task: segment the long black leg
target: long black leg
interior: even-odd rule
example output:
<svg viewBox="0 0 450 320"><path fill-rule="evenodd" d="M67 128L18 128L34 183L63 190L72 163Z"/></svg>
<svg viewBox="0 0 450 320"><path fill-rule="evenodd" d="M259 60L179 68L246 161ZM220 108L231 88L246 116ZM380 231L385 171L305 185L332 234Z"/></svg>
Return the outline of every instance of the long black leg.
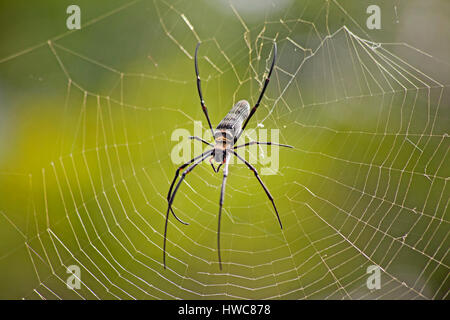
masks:
<svg viewBox="0 0 450 320"><path fill-rule="evenodd" d="M256 144L259 145L273 145L290 148L293 148L293 146L288 145L284 144L280 144L271 142L266 142L252 141L241 145L235 146L234 145L233 149L236 149L252 145Z"/></svg>
<svg viewBox="0 0 450 320"><path fill-rule="evenodd" d="M214 151L212 150L211 150L199 156L203 156L200 159L195 162L185 170L182 174L180 179L177 184L173 193L169 201L166 216L164 235L163 252L163 263L165 269L166 267L166 248L167 230L168 224L169 212L171 209L171 205L178 190L180 186L186 175L190 172L207 157Z"/></svg>
<svg viewBox="0 0 450 320"><path fill-rule="evenodd" d="M209 146L214 147L214 145L210 143L199 137L195 136L190 136L189 139L194 140L196 140L208 145Z"/></svg>
<svg viewBox="0 0 450 320"><path fill-rule="evenodd" d="M218 257L220 270L222 270L221 258L220 247L220 240L221 220L221 216L224 198L226 182L228 174L229 157L227 157L224 167L223 172L223 179L221 189L219 204L218 226L217 239L218 253Z"/></svg>
<svg viewBox="0 0 450 320"><path fill-rule="evenodd" d="M196 157L195 157L182 165L176 170L174 179L172 181L167 197L167 201L169 202L172 190L176 180L179 174L180 170L184 169L187 166L203 156L211 154L213 151L214 150L210 150L206 152ZM187 225L189 224L185 222L176 216L172 208L170 206L170 210L175 218L181 223Z"/></svg>
<svg viewBox="0 0 450 320"><path fill-rule="evenodd" d="M214 172L217 173L219 172L220 168L222 165L222 163L219 164L217 168L215 168L214 164L212 162L213 157L211 157L209 161L211 166L212 167Z"/></svg>
<svg viewBox="0 0 450 320"><path fill-rule="evenodd" d="M200 41L196 46L195 53L195 69L197 80L197 87L201 105L204 113L207 119L208 124L214 138L214 132L212 128L211 122L209 117L207 108L204 101L201 88L201 82L199 74L198 65L198 61L197 57L198 49L200 45Z"/></svg>
<svg viewBox="0 0 450 320"><path fill-rule="evenodd" d="M259 175L255 167L254 167L247 161L237 154L235 151L231 150L232 153L240 160L245 163L250 170L255 174L255 176L258 180L266 193L274 208L278 221L282 230L282 225L277 209L275 205L274 200L272 196L267 188L259 176Z"/></svg>
<svg viewBox="0 0 450 320"><path fill-rule="evenodd" d="M235 144L242 133L245 129L249 121L258 108L266 90L274 67L277 53L277 46L275 42L274 43L273 58L271 66L267 77L265 80L262 90L258 99L256 103L252 109L251 110L249 115L245 121L242 128L241 133L236 137L235 138L234 142Z"/></svg>

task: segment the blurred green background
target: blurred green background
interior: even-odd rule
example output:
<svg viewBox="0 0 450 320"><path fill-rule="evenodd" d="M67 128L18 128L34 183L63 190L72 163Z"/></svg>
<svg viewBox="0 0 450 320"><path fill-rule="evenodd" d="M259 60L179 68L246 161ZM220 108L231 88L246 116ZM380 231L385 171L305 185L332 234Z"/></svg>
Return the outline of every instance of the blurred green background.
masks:
<svg viewBox="0 0 450 320"><path fill-rule="evenodd" d="M288 299L447 299L449 289L448 188L449 58L449 4L445 1L335 1L99 1L1 1L0 8L0 299L84 299L263 298ZM166 195L177 166L171 159L173 130L183 128L193 132L195 120L206 123L198 101L193 64L194 45L201 40L199 60L205 98L213 125L218 123L237 100L246 99L255 104L268 65L274 39L278 45L277 66L261 106L249 126L280 130L280 142L294 145L294 150L280 149L278 174L261 176L275 198L285 228L280 231L269 201L252 173L244 165L231 165L222 224L222 272L218 268L216 246L217 216L221 174L214 174L207 162L196 169L180 189L174 207L179 216L190 223L188 227L169 220L167 271L162 268L162 250ZM68 31L66 8L73 3L81 8L82 30ZM66 289L67 266L80 265L82 285L78 291ZM381 30L366 29L367 7L372 4L381 6ZM366 285L368 265L381 266L381 290L369 290Z"/></svg>

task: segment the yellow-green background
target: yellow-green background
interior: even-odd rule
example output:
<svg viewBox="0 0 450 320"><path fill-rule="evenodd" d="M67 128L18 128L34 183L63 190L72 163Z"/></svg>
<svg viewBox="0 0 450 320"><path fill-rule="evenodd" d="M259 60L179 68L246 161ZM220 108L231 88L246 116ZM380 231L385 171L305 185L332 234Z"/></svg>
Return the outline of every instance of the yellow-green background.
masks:
<svg viewBox="0 0 450 320"><path fill-rule="evenodd" d="M425 6L419 1L376 1L382 10L382 30L366 30L366 7L374 2L356 1L244 1L247 5L224 1L1 1L0 15L0 298L212 298L333 298L448 298L448 138L449 6L445 1L432 1ZM254 104L264 72L274 37L279 45L277 67L263 103L250 126L264 119L265 128L280 128L280 142L291 144L296 150L281 149L279 174L262 177L274 196L285 228L281 232L268 200L251 172L241 165L231 166L222 225L223 271L218 270L216 247L216 228L221 176L213 173L207 162L196 169L178 195L174 209L190 226L169 223L168 270L162 269L162 240L167 191L176 168L170 157L172 148L171 133L177 128L193 129L193 120L204 121L196 91L192 56L197 41L201 39L200 61L205 97L213 124L217 124L236 100L245 98ZM358 88L356 79L363 80L361 64L348 55L348 38L342 30L300 68L303 59L320 44L320 40L344 26L362 38L370 37L374 42L407 43L412 46L386 46L413 68L395 76L404 86L391 79L380 88ZM77 295L65 287L66 265L81 264L83 284ZM65 8L72 3L81 6L83 28L79 31L67 32ZM367 266L374 264L382 266L382 289L370 292L365 285ZM362 58L372 74L385 75L389 68L383 73L368 58ZM193 26L198 40L182 18L183 14ZM204 55L221 70L213 68Z"/></svg>

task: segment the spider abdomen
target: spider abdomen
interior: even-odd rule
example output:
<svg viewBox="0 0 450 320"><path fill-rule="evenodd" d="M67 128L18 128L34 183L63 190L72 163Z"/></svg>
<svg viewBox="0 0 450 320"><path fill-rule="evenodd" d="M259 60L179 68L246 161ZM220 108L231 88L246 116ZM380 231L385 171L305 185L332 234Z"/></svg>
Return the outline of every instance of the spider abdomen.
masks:
<svg viewBox="0 0 450 320"><path fill-rule="evenodd" d="M215 137L216 144L225 142L228 143L233 143L233 139L239 135L242 129L242 125L245 120L249 115L250 111L250 106L247 100L241 100L236 103L228 113L218 125L214 133Z"/></svg>
<svg viewBox="0 0 450 320"><path fill-rule="evenodd" d="M248 116L250 112L250 107L249 103L245 100L241 100L236 103L228 113L219 124L214 132L215 145L214 150L214 160L219 163L224 163L226 156L226 150L231 148L234 143L234 139L240 135L242 128L243 123Z"/></svg>

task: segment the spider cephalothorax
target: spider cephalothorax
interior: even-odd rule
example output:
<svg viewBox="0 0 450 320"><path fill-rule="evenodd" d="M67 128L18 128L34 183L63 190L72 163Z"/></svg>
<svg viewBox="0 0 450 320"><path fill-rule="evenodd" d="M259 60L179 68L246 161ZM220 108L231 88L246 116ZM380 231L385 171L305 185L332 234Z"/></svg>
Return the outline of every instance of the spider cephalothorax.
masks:
<svg viewBox="0 0 450 320"><path fill-rule="evenodd" d="M272 196L267 188L262 181L256 169L246 160L236 153L236 149L255 144L275 145L292 148L291 146L269 142L262 142L254 141L237 146L235 145L251 118L257 109L263 97L271 76L275 63L277 48L276 43L274 43L273 58L270 69L265 81L259 97L254 107L250 111L250 104L245 100L238 101L232 108L219 124L213 131L207 108L203 99L201 87L201 82L198 69L197 54L200 43L198 43L195 52L195 70L197 78L197 87L201 105L214 139L214 145L198 137L189 137L202 142L213 148L194 158L180 166L176 171L175 176L170 186L167 198L168 204L164 233L163 256L164 269L166 266L166 262L165 258L168 221L169 213L172 212L173 216L180 222L187 225L187 223L178 218L173 211L172 206L175 196L180 186L186 175L190 172L199 164L210 156L210 164L215 172L218 173L222 165L224 166L222 183L219 204L218 227L217 239L219 266L221 269L220 240L220 232L221 216L230 156L234 155L248 167L254 174L266 193L274 208L279 224L282 229L282 226L280 218ZM183 171L179 180L174 189L173 188L181 170L187 167L189 167ZM214 165L213 161L218 163L217 169Z"/></svg>

